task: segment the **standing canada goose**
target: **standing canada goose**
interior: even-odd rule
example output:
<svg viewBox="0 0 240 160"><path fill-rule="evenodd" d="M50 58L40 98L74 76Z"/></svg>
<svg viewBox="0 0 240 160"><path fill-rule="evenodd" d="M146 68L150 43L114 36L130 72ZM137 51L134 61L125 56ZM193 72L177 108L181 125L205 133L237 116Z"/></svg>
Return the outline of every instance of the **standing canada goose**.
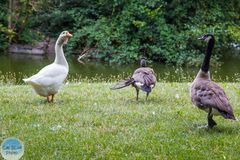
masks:
<svg viewBox="0 0 240 160"><path fill-rule="evenodd" d="M61 85L67 76L68 75L69 67L63 52L63 45L67 43L68 39L73 36L67 31L63 31L59 36L56 42L55 47L55 60L52 64L48 65L43 68L36 74L28 78L22 80L25 82L31 85L35 91L35 92L41 96L46 97L48 102L53 102L54 96L58 91Z"/></svg>
<svg viewBox="0 0 240 160"><path fill-rule="evenodd" d="M140 89L145 92L147 93L146 96L146 101L147 99L149 94L155 86L156 82L156 78L155 73L153 69L146 66L146 61L143 57L140 62L140 68L136 69L131 77L127 78L129 79L122 80L115 85L115 86L111 88L113 90L123 88L130 85L134 86L136 90L137 95L136 100L138 100L139 91Z"/></svg>
<svg viewBox="0 0 240 160"><path fill-rule="evenodd" d="M205 57L202 64L201 68L193 82L191 86L190 92L192 103L198 107L198 108L208 112L208 116L207 117L208 123L206 127L211 128L217 124L213 119L213 115L220 115L224 117L225 119L229 119L236 120L234 115L233 112L232 106L231 106L227 97L223 89L217 84L210 79L209 66L211 56L214 45L215 40L213 35L211 34L205 34L200 38L198 39L208 42L208 45L206 51Z"/></svg>

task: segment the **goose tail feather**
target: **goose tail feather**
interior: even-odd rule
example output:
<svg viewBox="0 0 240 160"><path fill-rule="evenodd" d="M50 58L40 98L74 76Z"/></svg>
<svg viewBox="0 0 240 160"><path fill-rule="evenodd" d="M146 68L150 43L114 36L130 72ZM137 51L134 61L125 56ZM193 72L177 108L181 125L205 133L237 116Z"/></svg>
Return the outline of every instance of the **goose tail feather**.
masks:
<svg viewBox="0 0 240 160"><path fill-rule="evenodd" d="M231 113L220 111L220 112L225 119L228 119L237 120L234 115L235 114Z"/></svg>
<svg viewBox="0 0 240 160"><path fill-rule="evenodd" d="M112 87L109 89L113 90L120 89L128 86L134 83L134 79L130 77L130 78L123 80L122 80L118 82Z"/></svg>

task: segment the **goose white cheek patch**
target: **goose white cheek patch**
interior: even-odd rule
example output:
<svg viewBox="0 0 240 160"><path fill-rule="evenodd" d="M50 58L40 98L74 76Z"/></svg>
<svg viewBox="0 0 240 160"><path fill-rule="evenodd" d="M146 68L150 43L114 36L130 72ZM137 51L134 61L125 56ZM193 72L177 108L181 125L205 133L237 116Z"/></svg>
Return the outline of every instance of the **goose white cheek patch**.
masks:
<svg viewBox="0 0 240 160"><path fill-rule="evenodd" d="M211 38L209 35L204 41L208 42Z"/></svg>

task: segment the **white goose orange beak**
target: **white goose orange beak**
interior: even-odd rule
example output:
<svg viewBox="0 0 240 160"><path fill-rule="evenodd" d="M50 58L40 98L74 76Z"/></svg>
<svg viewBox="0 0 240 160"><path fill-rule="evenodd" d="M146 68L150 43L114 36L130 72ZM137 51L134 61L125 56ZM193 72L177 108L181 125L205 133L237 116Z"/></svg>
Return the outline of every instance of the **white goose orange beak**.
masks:
<svg viewBox="0 0 240 160"><path fill-rule="evenodd" d="M71 35L68 31L66 34L67 37L72 37L72 33Z"/></svg>

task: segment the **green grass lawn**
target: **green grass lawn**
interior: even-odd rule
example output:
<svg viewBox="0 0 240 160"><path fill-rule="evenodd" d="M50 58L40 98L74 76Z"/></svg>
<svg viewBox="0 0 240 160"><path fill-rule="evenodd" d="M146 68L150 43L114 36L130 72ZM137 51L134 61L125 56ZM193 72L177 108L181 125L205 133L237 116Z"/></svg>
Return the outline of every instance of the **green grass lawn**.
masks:
<svg viewBox="0 0 240 160"><path fill-rule="evenodd" d="M108 83L85 83L72 84L64 85L61 90L56 96L54 104L48 104L45 99L33 93L31 87L26 85L16 85L0 86L0 116L1 124L0 143L6 138L14 136L23 141L25 146L25 153L22 159L41 160L49 160L53 159L62 160L72 159L76 160L83 159L240 159L240 123L224 119L221 117L214 117L218 125L211 129L200 129L197 127L206 124L206 113L198 109L191 103L189 95L189 83L158 83L154 90L150 95L148 101L145 101L145 94L140 91L140 101L136 101L135 89L131 87L113 91L109 89L112 84ZM240 96L239 83L221 83L227 94L234 109L236 118L240 116L240 104L239 100Z"/></svg>

